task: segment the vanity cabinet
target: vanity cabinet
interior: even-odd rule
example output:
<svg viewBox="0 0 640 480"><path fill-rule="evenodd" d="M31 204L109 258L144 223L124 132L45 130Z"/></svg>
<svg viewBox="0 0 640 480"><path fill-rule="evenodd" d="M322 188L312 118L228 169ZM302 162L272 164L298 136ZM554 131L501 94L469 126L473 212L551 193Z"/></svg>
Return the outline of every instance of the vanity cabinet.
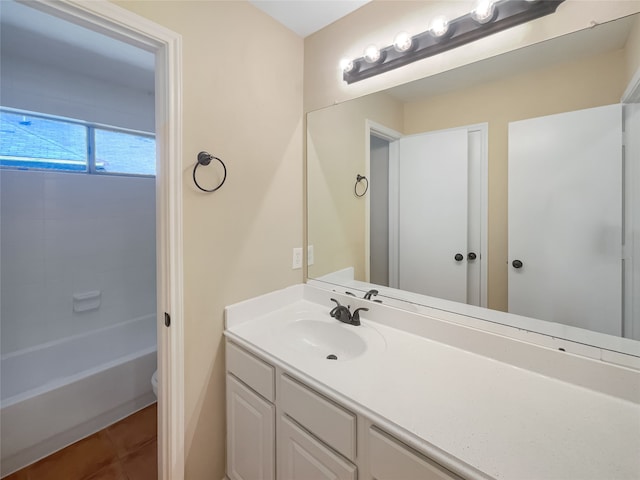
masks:
<svg viewBox="0 0 640 480"><path fill-rule="evenodd" d="M228 445L227 458L229 479L234 480L275 480L274 456L275 452L275 407L264 400L229 374L227 378L227 422L228 432L227 441Z"/></svg>
<svg viewBox="0 0 640 480"><path fill-rule="evenodd" d="M461 478L420 453L405 445L365 417L346 408L334 399L320 393L283 369L277 368L227 339L226 346L227 372L227 476L231 480L399 480L461 480Z"/></svg>
<svg viewBox="0 0 640 480"><path fill-rule="evenodd" d="M230 480L275 480L275 428L276 410L275 405L271 403L274 399L274 368L251 354L228 342L226 353L227 366L226 385L227 413L227 475Z"/></svg>
<svg viewBox="0 0 640 480"><path fill-rule="evenodd" d="M356 415L285 374L280 377L280 393L279 404L283 412L292 418L302 426L339 453L353 462L356 456Z"/></svg>
<svg viewBox="0 0 640 480"><path fill-rule="evenodd" d="M411 449L375 426L370 426L368 433L368 442L370 461L370 471L373 478L377 480L417 479L426 480L463 480L459 477L423 455Z"/></svg>
<svg viewBox="0 0 640 480"><path fill-rule="evenodd" d="M297 425L287 415L281 415L278 427L278 480L357 480L357 470L356 466L342 458Z"/></svg>

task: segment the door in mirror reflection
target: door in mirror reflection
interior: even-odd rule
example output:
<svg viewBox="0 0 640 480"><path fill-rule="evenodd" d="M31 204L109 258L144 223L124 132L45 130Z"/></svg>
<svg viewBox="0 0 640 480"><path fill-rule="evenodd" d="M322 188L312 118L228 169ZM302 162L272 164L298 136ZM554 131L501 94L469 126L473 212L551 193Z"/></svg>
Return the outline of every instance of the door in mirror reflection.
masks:
<svg viewBox="0 0 640 480"><path fill-rule="evenodd" d="M391 141L372 136L370 145L371 209L370 217L371 247L370 269L372 282L426 295L477 305L481 305L482 292L481 257L481 230L484 223L481 217L482 169L481 165L483 146L486 142L486 131L476 126L404 136Z"/></svg>
<svg viewBox="0 0 640 480"><path fill-rule="evenodd" d="M467 226L468 222L467 199L467 167L468 161L467 130L456 130L415 135L404 137L400 140L399 183L399 288L422 294L467 303Z"/></svg>
<svg viewBox="0 0 640 480"><path fill-rule="evenodd" d="M509 126L509 312L619 336L622 332L623 274L623 202L622 105L606 106L513 122Z"/></svg>

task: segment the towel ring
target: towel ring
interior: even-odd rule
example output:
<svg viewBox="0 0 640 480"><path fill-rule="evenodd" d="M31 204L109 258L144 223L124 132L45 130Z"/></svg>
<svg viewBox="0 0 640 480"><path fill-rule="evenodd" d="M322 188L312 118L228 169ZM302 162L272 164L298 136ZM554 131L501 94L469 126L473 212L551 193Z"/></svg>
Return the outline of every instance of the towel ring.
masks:
<svg viewBox="0 0 640 480"><path fill-rule="evenodd" d="M198 189L202 191L210 193L215 191L222 187L226 180L227 175L227 171L226 166L223 161L219 158L212 155L204 151L198 152L197 161L194 167L192 177L193 175L193 180ZM196 178L196 174L197 168L201 165L206 166L210 164L212 160L217 160L222 166L224 171L224 175L222 180L219 185L212 189L206 189L200 186Z"/></svg>
<svg viewBox="0 0 640 480"><path fill-rule="evenodd" d="M369 187L369 183L367 178L366 177L359 174L357 174L355 186L354 184L354 193L356 197L360 197L364 196L367 192ZM358 184L363 180L366 182L365 190L360 194L358 194L357 189Z"/></svg>

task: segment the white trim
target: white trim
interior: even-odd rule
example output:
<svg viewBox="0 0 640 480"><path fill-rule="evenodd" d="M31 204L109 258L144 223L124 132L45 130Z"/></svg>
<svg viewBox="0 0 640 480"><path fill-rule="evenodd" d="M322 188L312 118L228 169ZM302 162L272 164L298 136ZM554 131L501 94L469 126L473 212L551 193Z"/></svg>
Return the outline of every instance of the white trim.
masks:
<svg viewBox="0 0 640 480"><path fill-rule="evenodd" d="M369 182L371 169L370 164L370 139L371 135L381 138L390 142L389 161L389 197L390 201L389 210L389 280L390 286L397 284L397 228L393 228L397 223L397 201L392 202L392 194L397 193L397 182L398 150L396 142L402 137L401 133L368 119L365 119L365 175ZM365 281L370 283L370 195L366 195L365 202L364 256L365 274ZM397 194L393 199L397 199Z"/></svg>
<svg viewBox="0 0 640 480"><path fill-rule="evenodd" d="M370 204L370 192L368 192L364 199L365 201L365 205L364 240L364 256L363 260L364 264L364 279L366 282L370 282L371 271L370 264L370 228L370 213L371 209ZM367 179L367 188L369 187L370 181L370 158L371 152L369 131L369 120L365 120L365 158L364 175Z"/></svg>
<svg viewBox="0 0 640 480"><path fill-rule="evenodd" d="M488 308L488 212L488 153L489 129L489 125L487 122L468 127L469 131L474 130L482 133L481 171L481 254L480 258L481 270L481 294L480 292L481 307Z"/></svg>
<svg viewBox="0 0 640 480"><path fill-rule="evenodd" d="M640 68L638 68L633 76L621 98L620 103L640 103Z"/></svg>
<svg viewBox="0 0 640 480"><path fill-rule="evenodd" d="M640 301L634 297L633 293L637 287L634 283L635 275L634 261L639 262L635 254L638 250L638 246L634 242L634 232L638 230L633 221L636 216L634 200L639 196L638 189L638 182L633 180L638 179L639 165L632 160L639 145L633 136L627 133L637 126L639 115L631 112L637 112L637 108L640 103L640 68L638 68L627 86L621 100L623 107L623 141L625 156L624 167L626 171L624 176L626 181L625 188L625 215L626 231L625 246L623 250L625 264L623 316L623 335L628 338L635 339L640 339L640 319L633 314L640 309L636 303Z"/></svg>
<svg viewBox="0 0 640 480"><path fill-rule="evenodd" d="M400 144L400 139L398 138L390 142L389 147L389 286L393 288L398 288L399 280L399 204Z"/></svg>
<svg viewBox="0 0 640 480"><path fill-rule="evenodd" d="M22 2L45 12L135 46L156 53L156 123L157 171L156 180L157 218L158 306L158 362L160 385L158 408L158 456L159 476L160 480L182 480L184 476L184 322L182 212L182 39L180 35L130 11L104 0L83 1L79 0L41 0L37 2ZM172 320L171 328L164 327L164 312L169 312Z"/></svg>

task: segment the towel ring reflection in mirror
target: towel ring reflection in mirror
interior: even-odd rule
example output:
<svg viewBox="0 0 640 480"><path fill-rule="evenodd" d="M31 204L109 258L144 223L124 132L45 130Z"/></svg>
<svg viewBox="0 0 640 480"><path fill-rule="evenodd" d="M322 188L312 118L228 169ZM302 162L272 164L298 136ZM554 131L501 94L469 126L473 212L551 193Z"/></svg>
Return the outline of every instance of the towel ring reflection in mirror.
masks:
<svg viewBox="0 0 640 480"><path fill-rule="evenodd" d="M215 191L222 187L226 180L227 175L227 171L226 166L223 161L219 158L212 155L204 151L198 152L197 161L194 167L193 172L193 180L198 189L202 191L210 193ZM217 160L222 166L224 172L222 180L215 188L210 189L206 189L201 186L200 185L197 180L196 175L197 168L201 165L206 166L210 164L212 160Z"/></svg>
<svg viewBox="0 0 640 480"><path fill-rule="evenodd" d="M354 193L356 197L360 197L364 196L367 192L369 187L369 183L368 179L364 176L357 174L355 186L354 184ZM363 192L359 194L357 188L358 184L363 180L367 183L365 183L365 187Z"/></svg>

